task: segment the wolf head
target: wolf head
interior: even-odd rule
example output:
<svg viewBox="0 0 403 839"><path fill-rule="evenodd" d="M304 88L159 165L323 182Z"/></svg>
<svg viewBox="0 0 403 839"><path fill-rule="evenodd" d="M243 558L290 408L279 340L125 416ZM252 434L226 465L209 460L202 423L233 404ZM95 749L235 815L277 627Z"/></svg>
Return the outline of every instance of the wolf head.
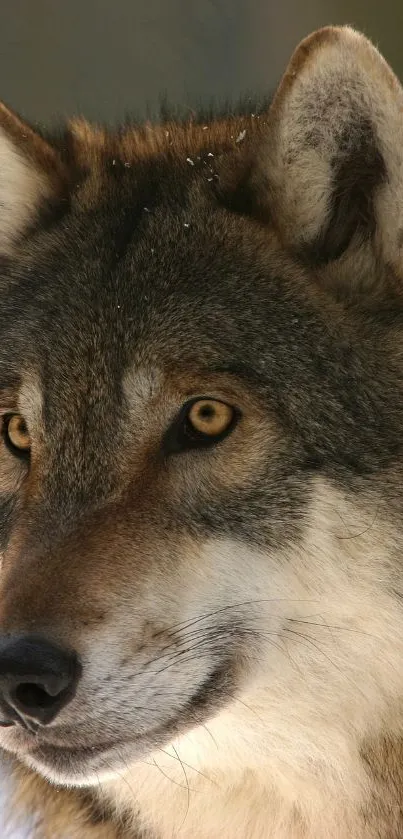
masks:
<svg viewBox="0 0 403 839"><path fill-rule="evenodd" d="M402 493L403 369L403 93L396 78L373 46L353 30L328 28L314 34L298 47L268 112L218 121L127 128L116 134L74 122L61 138L45 139L3 107L0 136L0 413L3 421L0 454L0 709L0 744L53 781L81 785L111 777L169 743L180 742L193 761L218 763L228 751L245 766L280 761L298 764L340 751L348 735L359 744L394 717L403 697L403 676L398 665L403 645ZM203 727L206 719L221 748L217 750Z"/></svg>

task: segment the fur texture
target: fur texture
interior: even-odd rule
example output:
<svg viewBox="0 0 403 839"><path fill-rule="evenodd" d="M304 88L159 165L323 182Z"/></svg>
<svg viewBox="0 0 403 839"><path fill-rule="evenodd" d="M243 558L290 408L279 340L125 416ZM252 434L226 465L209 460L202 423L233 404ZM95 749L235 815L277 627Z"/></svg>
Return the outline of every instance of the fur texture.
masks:
<svg viewBox="0 0 403 839"><path fill-rule="evenodd" d="M0 452L0 629L2 638L34 634L75 653L81 665L74 695L47 724L38 724L7 694L0 648L0 746L13 756L17 807L38 813L38 836L44 839L264 839L399 839L403 834L403 574L402 569L403 283L403 91L375 47L350 28L325 28L299 45L268 112L213 121L127 128L113 134L76 121L58 138L41 138L4 108L0 120L0 413L3 425ZM233 421L214 441L189 430L190 407L201 399L231 407ZM23 417L30 437L30 454L15 450L7 432L10 415Z"/></svg>

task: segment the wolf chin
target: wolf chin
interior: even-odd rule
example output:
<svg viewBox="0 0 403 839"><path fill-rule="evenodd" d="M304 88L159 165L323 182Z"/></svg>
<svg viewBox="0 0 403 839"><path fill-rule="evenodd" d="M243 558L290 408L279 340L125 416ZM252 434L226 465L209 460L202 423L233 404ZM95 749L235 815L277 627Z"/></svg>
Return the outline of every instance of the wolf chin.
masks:
<svg viewBox="0 0 403 839"><path fill-rule="evenodd" d="M57 137L40 134L3 105L0 114L0 744L12 773L15 812L37 815L37 837L87 839L402 839L403 824L403 92L395 76L371 42L350 28L328 28L316 32L298 46L268 110L217 119L126 127L114 133L73 120Z"/></svg>

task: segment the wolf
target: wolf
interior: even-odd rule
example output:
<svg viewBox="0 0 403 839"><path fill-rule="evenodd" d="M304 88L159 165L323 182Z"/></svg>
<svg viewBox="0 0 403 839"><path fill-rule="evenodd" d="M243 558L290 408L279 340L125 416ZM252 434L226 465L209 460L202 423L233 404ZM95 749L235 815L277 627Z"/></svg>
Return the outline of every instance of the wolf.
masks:
<svg viewBox="0 0 403 839"><path fill-rule="evenodd" d="M0 117L0 538L0 746L10 764L15 794L13 808L36 815L38 837L85 839L402 839L403 823L403 92L397 78L371 42L350 27L325 27L300 43L268 109L214 118L127 126L115 131L74 120L59 134L45 136L3 105Z"/></svg>

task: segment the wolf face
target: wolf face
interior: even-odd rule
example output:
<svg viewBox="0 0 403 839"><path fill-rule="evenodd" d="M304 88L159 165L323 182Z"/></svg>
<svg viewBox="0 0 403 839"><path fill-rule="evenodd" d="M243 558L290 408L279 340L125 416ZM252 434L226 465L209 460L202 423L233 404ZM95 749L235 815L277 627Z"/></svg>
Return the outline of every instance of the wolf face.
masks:
<svg viewBox="0 0 403 839"><path fill-rule="evenodd" d="M0 458L1 549L0 600L0 745L51 781L76 786L99 785L103 797L133 809L129 794L133 789L142 821L165 839L183 822L181 779L209 795L187 803L184 837L373 836L371 818L378 750L385 737L400 740L403 696L402 462L403 94L395 77L370 42L350 29L328 29L312 35L298 48L268 112L213 122L135 127L113 134L74 122L61 138L44 139L3 108L0 139L0 413L3 419Z"/></svg>

